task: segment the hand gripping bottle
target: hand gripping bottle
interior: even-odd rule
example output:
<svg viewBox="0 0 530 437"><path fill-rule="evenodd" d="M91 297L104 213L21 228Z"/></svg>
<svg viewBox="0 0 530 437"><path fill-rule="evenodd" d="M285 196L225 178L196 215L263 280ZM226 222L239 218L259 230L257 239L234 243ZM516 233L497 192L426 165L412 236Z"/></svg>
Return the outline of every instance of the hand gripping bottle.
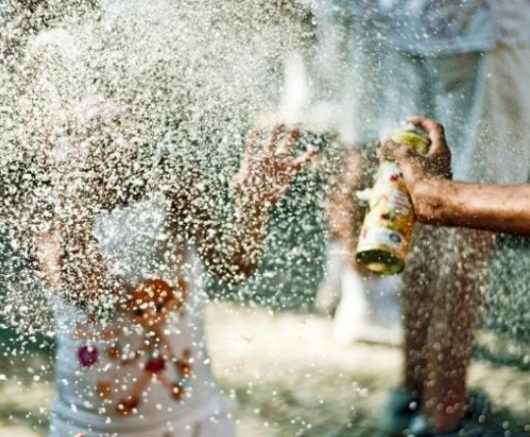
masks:
<svg viewBox="0 0 530 437"><path fill-rule="evenodd" d="M387 158L382 158L376 177L375 184L370 193L369 202L369 209L362 227L356 254L356 260L359 265L374 273L382 275L388 275L400 273L405 268L405 261L411 245L413 227L416 220L412 204L403 176L397 163ZM394 142L407 145L422 154L427 154L430 144L430 140L427 133L422 129L410 123L392 133L391 138Z"/></svg>

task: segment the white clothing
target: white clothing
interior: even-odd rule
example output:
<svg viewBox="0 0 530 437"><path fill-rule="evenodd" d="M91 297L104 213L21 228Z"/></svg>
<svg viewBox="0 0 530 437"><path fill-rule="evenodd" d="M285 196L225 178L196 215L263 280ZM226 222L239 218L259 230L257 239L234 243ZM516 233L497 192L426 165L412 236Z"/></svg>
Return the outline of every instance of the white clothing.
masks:
<svg viewBox="0 0 530 437"><path fill-rule="evenodd" d="M530 0L435 0L332 0L336 5L350 12L354 15L373 20L374 26L380 31L383 25L386 29L385 34L393 47L421 56L437 56L493 50L498 44L517 46L530 44Z"/></svg>
<svg viewBox="0 0 530 437"><path fill-rule="evenodd" d="M104 328L91 325L83 312L61 303L57 304L58 342L56 373L58 397L53 407L51 437L65 437L82 431L86 437L107 437L114 436L155 437L172 436L175 429L182 429L225 413L230 409L228 403L220 394L210 370L204 331L203 309L206 298L201 285L201 267L193 253L175 254L177 245L166 231L166 209L164 199L160 197L115 210L98 218L95 227L95 236L103 252L112 262L113 273L122 275L133 288L144 279L160 279L174 287L178 278L187 282L189 294L181 311L171 312L162 328L170 347L145 350L144 344L149 341L149 330L141 327L132 321L127 314L120 314L122 320ZM135 384L145 376L148 369L154 369L138 403L128 415L123 415L123 400L131 397ZM176 383L182 384L184 394L181 399L174 399L171 388ZM178 372L182 361L191 366L191 377L185 378ZM212 436L230 435L215 432Z"/></svg>
<svg viewBox="0 0 530 437"><path fill-rule="evenodd" d="M530 71L530 48L500 46L493 51L482 54L474 53L436 58L411 57L396 53L389 55L385 80L387 87L384 92L383 107L379 117L394 126L411 114L423 114L439 121L445 126L449 144L452 148L454 179L475 182L510 183L526 183L530 175L530 150L528 146L530 135L530 93L526 84Z"/></svg>
<svg viewBox="0 0 530 437"><path fill-rule="evenodd" d="M235 434L235 425L230 415L222 414L208 417L199 421L176 425L165 425L158 429L151 428L147 431L143 430L131 431L131 433L127 433L127 437L227 437L233 437ZM90 436L86 429L76 428L72 425L66 426L57 423L55 431L58 436L71 437L81 433L85 436ZM123 434L111 434L105 435L105 437L118 437Z"/></svg>
<svg viewBox="0 0 530 437"><path fill-rule="evenodd" d="M348 252L340 242L333 241L329 243L327 254L327 266L325 279L321 284L318 294L318 302L321 310L330 312L336 301L340 300L336 309L334 320L333 333L334 338L339 345L347 346L356 341L366 341L396 344L400 344L402 335L401 326L400 294L401 284L400 276L379 277L371 274L357 271L350 263Z"/></svg>

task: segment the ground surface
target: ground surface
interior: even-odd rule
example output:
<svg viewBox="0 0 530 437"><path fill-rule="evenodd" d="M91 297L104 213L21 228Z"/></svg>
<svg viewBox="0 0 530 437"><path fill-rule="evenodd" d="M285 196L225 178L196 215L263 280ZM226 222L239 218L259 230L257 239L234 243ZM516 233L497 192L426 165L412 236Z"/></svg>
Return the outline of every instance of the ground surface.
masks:
<svg viewBox="0 0 530 437"><path fill-rule="evenodd" d="M299 314L282 314L274 315L263 309L246 309L224 304L214 304L208 308L208 327L215 371L227 392L239 399L238 432L240 437L376 437L375 418L386 389L397 382L401 359L399 349L380 345L356 344L346 348L335 344L331 337L331 321L316 316ZM46 357L23 358L14 356L10 365L5 361L0 372L0 437L33 437L45 435L47 408L54 391L50 371L42 376L41 366L49 366ZM507 368L497 369L481 363L473 363L470 377L472 385L486 391L495 401L497 412L495 420L509 432L498 431L493 437L530 436L530 379L528 373Z"/></svg>

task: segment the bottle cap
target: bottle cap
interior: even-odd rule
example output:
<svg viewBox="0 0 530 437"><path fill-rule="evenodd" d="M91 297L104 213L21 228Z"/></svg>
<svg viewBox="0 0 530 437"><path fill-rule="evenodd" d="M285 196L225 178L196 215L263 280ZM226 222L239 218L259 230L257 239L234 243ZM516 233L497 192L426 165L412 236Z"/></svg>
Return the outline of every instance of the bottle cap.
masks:
<svg viewBox="0 0 530 437"><path fill-rule="evenodd" d="M427 134L425 130L411 123L405 123L402 128L398 129L393 133L391 137L392 141L409 146L414 149L421 154L427 154L431 143L430 139Z"/></svg>

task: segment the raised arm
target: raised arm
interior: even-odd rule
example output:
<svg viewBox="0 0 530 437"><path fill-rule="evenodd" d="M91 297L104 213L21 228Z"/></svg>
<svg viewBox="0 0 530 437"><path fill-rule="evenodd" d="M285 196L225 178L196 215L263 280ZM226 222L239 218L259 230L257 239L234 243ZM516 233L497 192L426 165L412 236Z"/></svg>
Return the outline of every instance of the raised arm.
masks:
<svg viewBox="0 0 530 437"><path fill-rule="evenodd" d="M47 175L49 187L48 195L52 204L48 214L39 216L38 220L47 222L41 226L46 232L32 236L37 246L36 255L51 287L69 301L78 305L96 307L98 302L104 300L108 303L118 298L121 292L127 291L122 280L109 272L110 260L105 259L94 233L96 219L99 214L136 201L145 195L147 170L141 166L140 148L129 144L126 140L129 136L115 107L101 99L91 98L82 101L78 109L79 113L67 127L59 130L63 133L57 140L51 132L42 142L46 157L42 169Z"/></svg>
<svg viewBox="0 0 530 437"><path fill-rule="evenodd" d="M266 235L270 208L281 199L295 177L316 154L316 150L310 148L298 156L293 156L292 149L300 135L297 129L289 130L284 126L277 126L266 140L263 148L262 131L255 131L246 147L240 168L233 180L232 186L233 198L233 212L230 218L217 219L207 205L208 192L195 190L190 196L190 189L185 190L189 200L183 202L181 197L178 205L192 205L191 219L195 224L193 231L200 255L209 271L228 284L239 283L254 272L260 260ZM181 211L178 215L182 218L185 214ZM192 187L197 184L191 183L187 186ZM198 176L192 180L199 180Z"/></svg>
<svg viewBox="0 0 530 437"><path fill-rule="evenodd" d="M402 169L419 221L429 224L464 227L500 232L513 233L530 236L530 185L499 185L456 182L450 180L450 154L445 139L443 127L431 120L421 117L413 117L409 120L424 128L430 134L432 145L429 154L424 158L407 147L388 143L384 145L385 153L391 153Z"/></svg>

